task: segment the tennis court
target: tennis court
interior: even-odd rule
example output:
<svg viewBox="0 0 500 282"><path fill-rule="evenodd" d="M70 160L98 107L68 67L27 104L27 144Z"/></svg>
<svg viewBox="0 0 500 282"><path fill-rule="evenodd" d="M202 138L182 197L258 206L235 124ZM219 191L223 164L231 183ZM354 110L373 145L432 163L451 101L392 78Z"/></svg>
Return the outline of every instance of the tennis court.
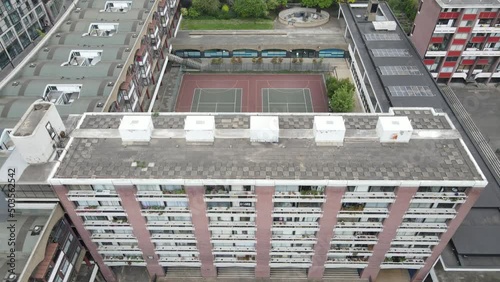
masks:
<svg viewBox="0 0 500 282"><path fill-rule="evenodd" d="M262 98L263 112L313 112L312 100L310 90L306 88L262 88Z"/></svg>
<svg viewBox="0 0 500 282"><path fill-rule="evenodd" d="M194 88L194 94L191 107L191 112L241 112L242 94L242 88Z"/></svg>

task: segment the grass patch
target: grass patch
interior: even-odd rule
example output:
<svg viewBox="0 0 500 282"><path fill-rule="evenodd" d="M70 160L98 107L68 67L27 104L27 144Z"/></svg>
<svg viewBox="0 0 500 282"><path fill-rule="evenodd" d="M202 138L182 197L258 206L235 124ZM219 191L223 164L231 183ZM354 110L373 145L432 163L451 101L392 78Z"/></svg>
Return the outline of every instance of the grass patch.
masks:
<svg viewBox="0 0 500 282"><path fill-rule="evenodd" d="M263 19L231 19L227 20L205 19L183 19L182 21L181 28L184 30L269 30L273 29L273 20Z"/></svg>

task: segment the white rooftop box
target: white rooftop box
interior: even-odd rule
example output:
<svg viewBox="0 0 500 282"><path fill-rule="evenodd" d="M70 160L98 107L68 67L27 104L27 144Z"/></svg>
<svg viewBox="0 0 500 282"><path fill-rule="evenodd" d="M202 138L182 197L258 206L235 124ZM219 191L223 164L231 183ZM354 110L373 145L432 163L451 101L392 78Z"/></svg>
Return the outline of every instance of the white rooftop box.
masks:
<svg viewBox="0 0 500 282"><path fill-rule="evenodd" d="M376 129L377 135L382 143L386 143L391 142L395 143L408 142L410 141L413 130L410 120L405 116L389 116L387 117L379 117Z"/></svg>
<svg viewBox="0 0 500 282"><path fill-rule="evenodd" d="M344 139L346 130L343 117L341 116L314 116L314 122L313 127L315 140L318 145L331 145L342 146Z"/></svg>
<svg viewBox="0 0 500 282"><path fill-rule="evenodd" d="M279 142L279 120L278 116L251 116L250 121L250 138L251 142Z"/></svg>
<svg viewBox="0 0 500 282"><path fill-rule="evenodd" d="M151 139L152 132L154 128L153 123L151 116L138 116L132 115L130 116L124 116L120 123L119 130L120 135L124 144L132 143L137 142L149 142Z"/></svg>
<svg viewBox="0 0 500 282"><path fill-rule="evenodd" d="M215 116L187 116L185 119L185 125L184 127L186 139L187 142L214 142L215 136Z"/></svg>

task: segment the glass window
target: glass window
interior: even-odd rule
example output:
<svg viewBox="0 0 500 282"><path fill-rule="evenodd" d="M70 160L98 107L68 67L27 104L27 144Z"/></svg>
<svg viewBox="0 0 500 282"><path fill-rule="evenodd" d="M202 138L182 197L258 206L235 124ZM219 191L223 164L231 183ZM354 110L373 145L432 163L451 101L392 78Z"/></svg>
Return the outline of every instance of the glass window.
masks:
<svg viewBox="0 0 500 282"><path fill-rule="evenodd" d="M479 11L478 10L477 8L469 8L464 10L464 14L475 14Z"/></svg>
<svg viewBox="0 0 500 282"><path fill-rule="evenodd" d="M457 39L467 39L468 35L467 33L457 33L454 38Z"/></svg>
<svg viewBox="0 0 500 282"><path fill-rule="evenodd" d="M449 73L453 72L453 67L443 67L441 70L441 72L445 73Z"/></svg>

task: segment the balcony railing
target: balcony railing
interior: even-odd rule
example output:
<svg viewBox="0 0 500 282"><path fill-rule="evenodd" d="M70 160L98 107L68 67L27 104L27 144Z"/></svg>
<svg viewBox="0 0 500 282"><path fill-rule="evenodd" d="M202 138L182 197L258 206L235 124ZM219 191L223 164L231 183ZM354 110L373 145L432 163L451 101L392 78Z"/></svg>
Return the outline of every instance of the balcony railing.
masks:
<svg viewBox="0 0 500 282"><path fill-rule="evenodd" d="M255 235L250 235L224 234L212 234L211 240L214 242L237 240L243 240L245 241L250 240L254 241L255 239Z"/></svg>
<svg viewBox="0 0 500 282"><path fill-rule="evenodd" d="M448 193L439 193L427 192L424 192L420 193L416 193L414 197L411 202L414 203L427 203L431 202L454 203L463 203L465 202L467 197L465 193L460 192L452 193L454 192Z"/></svg>
<svg viewBox="0 0 500 282"><path fill-rule="evenodd" d="M306 214L321 215L323 211L322 210L321 208L306 207L302 208L292 207L275 207L273 212L273 216L279 217L280 216L286 216L290 214L300 214L302 215Z"/></svg>
<svg viewBox="0 0 500 282"><path fill-rule="evenodd" d="M255 222L241 221L210 221L209 224L210 227L256 227Z"/></svg>
<svg viewBox="0 0 500 282"><path fill-rule="evenodd" d="M198 257L194 256L196 257L160 257L159 261L162 262L199 262L199 261Z"/></svg>
<svg viewBox="0 0 500 282"><path fill-rule="evenodd" d="M123 207L119 206L80 206L75 209L77 213L78 212L108 212L117 211L124 212Z"/></svg>
<svg viewBox="0 0 500 282"><path fill-rule="evenodd" d="M284 221L274 221L272 227L275 228L279 227L288 228L319 228L319 226L318 222L298 222L288 221L290 222Z"/></svg>

